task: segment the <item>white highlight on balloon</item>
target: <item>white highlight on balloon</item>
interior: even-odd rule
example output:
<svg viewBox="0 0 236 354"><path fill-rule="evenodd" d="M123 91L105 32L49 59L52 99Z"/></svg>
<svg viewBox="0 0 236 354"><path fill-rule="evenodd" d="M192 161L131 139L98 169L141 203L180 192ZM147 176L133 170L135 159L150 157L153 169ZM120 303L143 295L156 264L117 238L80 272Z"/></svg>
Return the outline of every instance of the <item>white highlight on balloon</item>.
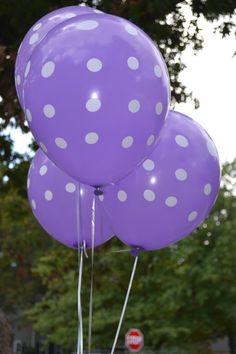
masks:
<svg viewBox="0 0 236 354"><path fill-rule="evenodd" d="M150 135L148 139L147 140L147 145L150 146L154 143L155 139L155 136L154 135Z"/></svg>
<svg viewBox="0 0 236 354"><path fill-rule="evenodd" d="M212 142L214 141L208 140L207 143L208 152L214 157L218 158L218 153L216 149L215 144Z"/></svg>
<svg viewBox="0 0 236 354"><path fill-rule="evenodd" d="M98 25L99 25L97 21L91 20L85 20L87 21L83 21L77 24L76 28L80 30L92 30L98 27Z"/></svg>
<svg viewBox="0 0 236 354"><path fill-rule="evenodd" d="M55 69L55 63L53 61L50 61L46 62L43 66L41 70L41 74L43 78L47 78L51 76L53 73Z"/></svg>
<svg viewBox="0 0 236 354"><path fill-rule="evenodd" d="M127 193L123 190L119 190L117 194L117 196L119 200L119 201L124 202L127 200Z"/></svg>
<svg viewBox="0 0 236 354"><path fill-rule="evenodd" d="M42 24L42 23L39 22L39 23L34 26L32 30L35 31L36 31L41 28Z"/></svg>
<svg viewBox="0 0 236 354"><path fill-rule="evenodd" d="M173 196L170 196L166 198L165 202L166 206L171 207L172 207L176 206L177 202L177 198Z"/></svg>
<svg viewBox="0 0 236 354"><path fill-rule="evenodd" d="M128 108L131 113L135 113L139 111L140 109L140 102L136 99L134 99L130 101L128 107Z"/></svg>
<svg viewBox="0 0 236 354"><path fill-rule="evenodd" d="M180 168L176 170L175 173L175 177L180 181L185 181L187 179L188 175L185 169Z"/></svg>
<svg viewBox="0 0 236 354"><path fill-rule="evenodd" d="M163 107L162 103L160 102L158 102L155 107L155 111L157 115L160 115L162 113Z"/></svg>
<svg viewBox="0 0 236 354"><path fill-rule="evenodd" d="M188 140L185 136L181 135L176 135L175 138L175 142L181 147L186 148L189 144Z"/></svg>
<svg viewBox="0 0 236 354"><path fill-rule="evenodd" d="M42 165L39 171L39 174L42 176L46 174L48 169L47 170L47 166L46 165Z"/></svg>
<svg viewBox="0 0 236 354"><path fill-rule="evenodd" d="M137 70L139 67L139 62L137 58L132 56L130 57L129 57L127 61L128 67L132 70Z"/></svg>
<svg viewBox="0 0 236 354"><path fill-rule="evenodd" d="M206 196L210 195L210 194L212 190L212 188L211 183L210 185L209 183L205 185L204 188L204 193Z"/></svg>
<svg viewBox="0 0 236 354"><path fill-rule="evenodd" d="M68 13L68 15L67 13L65 17L68 19L75 17L77 15L74 13Z"/></svg>
<svg viewBox="0 0 236 354"><path fill-rule="evenodd" d="M53 198L53 194L50 190L46 190L48 191L45 191L44 196L47 201L51 201Z"/></svg>
<svg viewBox="0 0 236 354"><path fill-rule="evenodd" d="M32 200L31 201L31 205L34 210L36 210L36 203L34 199Z"/></svg>
<svg viewBox="0 0 236 354"><path fill-rule="evenodd" d="M58 137L55 139L55 143L59 148L64 149L68 148L67 147L67 142L65 141L66 140L60 137Z"/></svg>
<svg viewBox="0 0 236 354"><path fill-rule="evenodd" d="M133 144L134 140L132 136L129 136L125 137L122 141L122 147L125 148L130 148Z"/></svg>
<svg viewBox="0 0 236 354"><path fill-rule="evenodd" d="M65 188L68 193L74 193L76 189L76 185L74 183L70 182L66 184Z"/></svg>
<svg viewBox="0 0 236 354"><path fill-rule="evenodd" d="M27 181L27 187L29 190L30 184L30 178L28 178Z"/></svg>
<svg viewBox="0 0 236 354"><path fill-rule="evenodd" d="M162 75L162 71L160 66L159 65L155 65L154 68L154 72L155 74L159 79Z"/></svg>
<svg viewBox="0 0 236 354"><path fill-rule="evenodd" d="M99 194L99 199L102 203L104 200L104 194L100 195Z"/></svg>
<svg viewBox="0 0 236 354"><path fill-rule="evenodd" d="M39 145L44 152L47 153L48 152L47 148L44 143L40 142Z"/></svg>
<svg viewBox="0 0 236 354"><path fill-rule="evenodd" d="M189 222L193 221L197 218L198 214L196 211L192 211L188 216L188 220Z"/></svg>
<svg viewBox="0 0 236 354"><path fill-rule="evenodd" d="M18 86L19 86L21 82L21 78L19 74L16 76L16 82Z"/></svg>
<svg viewBox="0 0 236 354"><path fill-rule="evenodd" d="M155 167L154 161L150 159L148 159L144 161L143 165L142 165L145 170L148 171L152 171Z"/></svg>
<svg viewBox="0 0 236 354"><path fill-rule="evenodd" d="M26 67L24 75L25 79L28 75L30 70L31 64L31 62L29 61L26 66Z"/></svg>
<svg viewBox="0 0 236 354"><path fill-rule="evenodd" d="M138 33L138 31L134 28L135 27L130 24L126 24L125 27L126 32L134 36L136 36Z"/></svg>
<svg viewBox="0 0 236 354"><path fill-rule="evenodd" d="M101 107L101 101L97 98L93 98L89 99L86 103L86 109L90 112L94 112L98 111Z"/></svg>
<svg viewBox="0 0 236 354"><path fill-rule="evenodd" d="M154 201L156 197L155 193L151 190L150 189L146 189L143 194L145 200L148 201Z"/></svg>
<svg viewBox="0 0 236 354"><path fill-rule="evenodd" d="M55 109L53 105L49 104L48 104L44 106L43 110L45 117L49 118L53 118L55 115Z"/></svg>
<svg viewBox="0 0 236 354"><path fill-rule="evenodd" d="M88 133L85 137L85 139L86 143L90 144L94 144L97 143L99 139L99 135L95 132L92 132Z"/></svg>
<svg viewBox="0 0 236 354"><path fill-rule="evenodd" d="M26 109L26 117L29 122L33 121L32 120L32 115L30 110L28 109Z"/></svg>
<svg viewBox="0 0 236 354"><path fill-rule="evenodd" d="M87 69L92 72L97 72L101 70L102 68L102 61L96 58L92 58L87 61Z"/></svg>
<svg viewBox="0 0 236 354"><path fill-rule="evenodd" d="M35 44L38 40L39 38L39 34L38 33L34 33L30 38L29 40L29 44L31 45Z"/></svg>

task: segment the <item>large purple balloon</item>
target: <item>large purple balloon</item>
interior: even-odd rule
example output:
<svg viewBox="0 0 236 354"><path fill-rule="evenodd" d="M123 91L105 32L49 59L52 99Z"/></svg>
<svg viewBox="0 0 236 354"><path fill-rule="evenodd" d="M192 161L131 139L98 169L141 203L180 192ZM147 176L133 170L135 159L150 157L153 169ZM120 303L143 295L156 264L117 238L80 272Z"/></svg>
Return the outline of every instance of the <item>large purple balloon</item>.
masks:
<svg viewBox="0 0 236 354"><path fill-rule="evenodd" d="M61 168L77 180L90 185L103 185L120 178L127 174L151 152L164 123L169 104L169 82L166 67L162 57L152 40L139 28L125 19L105 14L90 14L75 17L57 26L49 32L33 52L28 63L30 68L24 84L24 94L26 113L31 131L44 152Z"/></svg>
<svg viewBox="0 0 236 354"><path fill-rule="evenodd" d="M157 146L153 153L130 175L115 185L104 189L103 204L110 217L115 234L126 244L148 250L158 249L181 239L186 236L204 220L213 206L218 192L220 180L220 169L217 151L213 142L207 133L200 125L184 115L176 112L170 111Z"/></svg>
<svg viewBox="0 0 236 354"><path fill-rule="evenodd" d="M25 36L19 48L16 60L15 75L15 81L17 94L22 108L24 108L23 97L23 83L26 76L27 76L30 69L29 59L33 51L36 47L42 40L52 28L64 21L76 16L89 13L93 13L100 10L97 10L89 7L77 6L71 6L63 8L51 12L36 22L30 29Z"/></svg>
<svg viewBox="0 0 236 354"><path fill-rule="evenodd" d="M86 246L90 247L92 238L91 234L92 216L93 188L85 185L81 185L63 172L55 166L41 150L38 150L33 160L29 171L27 184L29 201L33 212L35 216L41 225L49 234L60 242L70 247L78 247L78 229L79 231L79 244L86 240ZM113 234L106 216L103 210L96 201L95 212L95 246L103 243L110 238ZM78 204L78 197L80 200Z"/></svg>

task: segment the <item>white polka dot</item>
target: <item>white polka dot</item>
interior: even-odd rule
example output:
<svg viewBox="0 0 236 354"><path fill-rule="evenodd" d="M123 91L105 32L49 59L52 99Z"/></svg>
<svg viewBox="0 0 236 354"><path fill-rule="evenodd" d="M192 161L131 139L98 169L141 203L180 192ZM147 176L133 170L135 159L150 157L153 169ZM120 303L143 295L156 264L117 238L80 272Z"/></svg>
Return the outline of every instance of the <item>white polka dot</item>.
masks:
<svg viewBox="0 0 236 354"><path fill-rule="evenodd" d="M27 181L27 187L29 190L30 184L30 178L28 178Z"/></svg>
<svg viewBox="0 0 236 354"><path fill-rule="evenodd" d="M39 34L38 33L34 33L30 38L29 40L29 44L31 45L35 44L38 40L39 38Z"/></svg>
<svg viewBox="0 0 236 354"><path fill-rule="evenodd" d="M176 135L175 138L175 142L180 146L184 148L188 146L189 145L189 141L188 140L185 136L181 135Z"/></svg>
<svg viewBox="0 0 236 354"><path fill-rule="evenodd" d="M47 201L51 201L53 198L53 193L49 190L47 190L44 194L44 196Z"/></svg>
<svg viewBox="0 0 236 354"><path fill-rule="evenodd" d="M44 114L47 118L51 118L55 116L55 109L53 105L49 104L48 104L44 106L43 110Z"/></svg>
<svg viewBox="0 0 236 354"><path fill-rule="evenodd" d="M102 203L104 200L104 194L100 195L99 194L99 199Z"/></svg>
<svg viewBox="0 0 236 354"><path fill-rule="evenodd" d="M162 113L163 107L162 103L160 102L158 102L155 107L155 111L157 115L160 115Z"/></svg>
<svg viewBox="0 0 236 354"><path fill-rule="evenodd" d="M127 193L123 190L119 190L117 194L117 196L119 200L119 201L124 202L127 200Z"/></svg>
<svg viewBox="0 0 236 354"><path fill-rule="evenodd" d="M67 183L65 187L65 188L68 193L72 193L75 192L76 188L76 185L74 183L70 182L71 183Z"/></svg>
<svg viewBox="0 0 236 354"><path fill-rule="evenodd" d="M41 176L45 175L47 173L47 169L48 170L46 165L42 165L40 168L39 173Z"/></svg>
<svg viewBox="0 0 236 354"><path fill-rule="evenodd" d="M28 109L26 109L26 117L29 122L33 121L32 120L32 115L30 110Z"/></svg>
<svg viewBox="0 0 236 354"><path fill-rule="evenodd" d="M21 78L19 74L16 76L16 82L18 86L19 86L21 82Z"/></svg>
<svg viewBox="0 0 236 354"><path fill-rule="evenodd" d="M130 101L128 107L129 111L133 113L135 113L139 111L140 107L140 102L136 99L134 99Z"/></svg>
<svg viewBox="0 0 236 354"><path fill-rule="evenodd" d="M154 201L156 197L155 193L151 190L147 189L146 189L143 194L145 200L148 201Z"/></svg>
<svg viewBox="0 0 236 354"><path fill-rule="evenodd" d="M125 137L122 141L122 147L125 148L130 148L133 144L134 140L132 136L129 136Z"/></svg>
<svg viewBox="0 0 236 354"><path fill-rule="evenodd" d="M68 13L68 15L67 13L65 17L68 19L75 17L77 15L74 13Z"/></svg>
<svg viewBox="0 0 236 354"><path fill-rule="evenodd" d="M155 65L154 70L155 75L159 78L162 76L162 72L160 66L159 65Z"/></svg>
<svg viewBox="0 0 236 354"><path fill-rule="evenodd" d="M63 138L59 137L58 136L55 140L55 144L60 148L62 149L66 149L67 147L67 143Z"/></svg>
<svg viewBox="0 0 236 354"><path fill-rule="evenodd" d="M35 200L32 200L31 203L32 208L35 210L36 208L36 204Z"/></svg>
<svg viewBox="0 0 236 354"><path fill-rule="evenodd" d="M50 61L46 62L43 66L41 70L41 73L42 77L46 78L50 77L53 73L55 69L55 63L53 61Z"/></svg>
<svg viewBox="0 0 236 354"><path fill-rule="evenodd" d="M101 101L99 99L95 98L93 98L89 99L86 103L86 109L90 112L94 112L98 111L101 107Z"/></svg>
<svg viewBox="0 0 236 354"><path fill-rule="evenodd" d="M212 190L212 188L211 183L210 185L209 183L205 185L204 188L204 194L208 196L208 194L209 196Z"/></svg>
<svg viewBox="0 0 236 354"><path fill-rule="evenodd" d="M30 70L31 64L31 62L29 61L26 66L26 67L24 75L25 79L28 75Z"/></svg>
<svg viewBox="0 0 236 354"><path fill-rule="evenodd" d="M139 67L139 62L137 58L132 56L133 57L129 57L127 61L127 63L130 69L133 70L137 70Z"/></svg>
<svg viewBox="0 0 236 354"><path fill-rule="evenodd" d="M101 60L100 60L96 58L92 58L87 61L87 69L92 72L97 72L101 70L102 68L102 64Z"/></svg>
<svg viewBox="0 0 236 354"><path fill-rule="evenodd" d="M176 170L175 173L176 178L180 181L183 181L187 179L188 175L185 169L180 168Z"/></svg>
<svg viewBox="0 0 236 354"><path fill-rule="evenodd" d="M150 135L148 139L147 140L147 145L150 146L154 143L155 139L155 136L154 135Z"/></svg>
<svg viewBox="0 0 236 354"><path fill-rule="evenodd" d="M130 24L126 24L125 26L125 30L130 34L134 36L136 36L138 33L135 27Z"/></svg>
<svg viewBox="0 0 236 354"><path fill-rule="evenodd" d="M217 157L218 159L218 153L216 149L215 144L214 145L213 141L209 140L207 142L207 147L210 154L211 155L214 157Z"/></svg>
<svg viewBox="0 0 236 354"><path fill-rule="evenodd" d="M166 206L170 207L174 207L177 203L177 198L173 196L168 196L170 197L166 198L165 202Z"/></svg>
<svg viewBox="0 0 236 354"><path fill-rule="evenodd" d="M48 152L47 148L44 143L40 142L39 145L44 152L47 153Z"/></svg>
<svg viewBox="0 0 236 354"><path fill-rule="evenodd" d="M154 163L151 159L148 159L144 161L143 165L142 165L145 170L147 171L151 171L155 168L155 164Z"/></svg>
<svg viewBox="0 0 236 354"><path fill-rule="evenodd" d="M32 30L35 31L36 31L41 28L42 24L43 23L39 23L35 25Z"/></svg>
<svg viewBox="0 0 236 354"><path fill-rule="evenodd" d="M188 216L188 221L190 221L190 222L195 220L197 218L198 214L196 211L192 211Z"/></svg>
<svg viewBox="0 0 236 354"><path fill-rule="evenodd" d="M90 144L94 144L97 143L99 139L99 135L95 132L92 132L88 133L85 137L85 139L86 143Z"/></svg>
<svg viewBox="0 0 236 354"><path fill-rule="evenodd" d="M77 29L82 30L92 30L98 27L98 22L93 20L85 20L87 21L83 21L77 24Z"/></svg>

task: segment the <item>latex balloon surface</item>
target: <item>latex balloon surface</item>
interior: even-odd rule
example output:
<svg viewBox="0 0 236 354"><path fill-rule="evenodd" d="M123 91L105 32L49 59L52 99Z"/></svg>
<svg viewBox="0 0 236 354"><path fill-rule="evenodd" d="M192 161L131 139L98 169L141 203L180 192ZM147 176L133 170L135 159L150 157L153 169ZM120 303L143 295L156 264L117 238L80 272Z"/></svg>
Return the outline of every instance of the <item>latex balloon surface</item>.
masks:
<svg viewBox="0 0 236 354"><path fill-rule="evenodd" d="M34 50L47 34L53 28L64 21L76 16L89 13L93 13L98 10L89 7L81 6L69 6L54 11L49 13L37 21L30 29L25 36L19 48L16 60L15 79L16 88L19 101L23 109L24 108L23 91L23 86L24 80L27 76L30 69L29 59Z"/></svg>
<svg viewBox="0 0 236 354"><path fill-rule="evenodd" d="M36 218L44 229L54 238L60 242L68 246L77 248L78 244L85 242L87 247L91 247L92 233L92 207L94 191L92 187L80 184L67 175L53 164L42 151L38 150L31 164L28 176L27 184L29 201L33 212ZM95 246L99 245L107 241L113 234L103 209L99 205L97 200L95 208Z"/></svg>
<svg viewBox="0 0 236 354"><path fill-rule="evenodd" d="M169 105L169 80L164 60L152 40L139 28L125 19L105 14L94 13L74 17L54 27L34 50L27 64L28 69L24 84L25 113L31 130L37 142L50 159L75 179L90 185L104 185L120 179L134 169L153 149L165 120Z"/></svg>
<svg viewBox="0 0 236 354"><path fill-rule="evenodd" d="M205 130L196 122L184 115L176 112L170 111L161 135L160 140L152 154L131 174L115 185L104 189L104 195L101 199L104 206L109 215L115 234L126 244L148 250L157 249L166 246L179 240L191 233L207 216L214 204L219 189L220 179L220 170L218 154L215 145Z"/></svg>

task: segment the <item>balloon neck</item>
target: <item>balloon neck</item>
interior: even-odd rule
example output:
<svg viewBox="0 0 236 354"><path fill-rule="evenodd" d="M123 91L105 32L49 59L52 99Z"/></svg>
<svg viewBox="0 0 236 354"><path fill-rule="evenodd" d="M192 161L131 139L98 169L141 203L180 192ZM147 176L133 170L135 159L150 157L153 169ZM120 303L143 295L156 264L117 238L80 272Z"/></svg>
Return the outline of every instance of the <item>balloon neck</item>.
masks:
<svg viewBox="0 0 236 354"><path fill-rule="evenodd" d="M100 186L95 186L94 189L95 187L94 194L97 196L103 195L103 192Z"/></svg>
<svg viewBox="0 0 236 354"><path fill-rule="evenodd" d="M133 248L130 252L132 256L137 257L139 255L140 249L141 248Z"/></svg>

